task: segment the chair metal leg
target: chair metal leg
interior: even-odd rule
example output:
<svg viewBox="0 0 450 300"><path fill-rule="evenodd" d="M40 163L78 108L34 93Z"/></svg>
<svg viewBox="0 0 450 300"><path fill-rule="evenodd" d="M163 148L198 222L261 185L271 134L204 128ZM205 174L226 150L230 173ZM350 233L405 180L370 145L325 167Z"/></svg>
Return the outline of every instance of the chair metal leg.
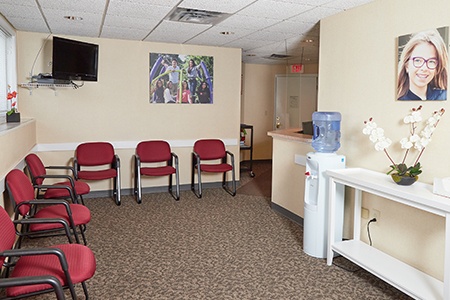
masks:
<svg viewBox="0 0 450 300"><path fill-rule="evenodd" d="M140 160L138 156L135 156L134 159L134 195L137 203L140 204L142 203L142 194L141 181L141 177Z"/></svg>
<svg viewBox="0 0 450 300"><path fill-rule="evenodd" d="M226 181L226 172L223 173L223 177L222 186L225 191L234 197L236 194L236 185L234 168L231 170L232 174L232 180L231 184L232 186L230 190L230 188Z"/></svg>
<svg viewBox="0 0 450 300"><path fill-rule="evenodd" d="M80 244L80 242L76 228L76 226L71 222L70 226L71 226L73 233L74 236L77 244Z"/></svg>
<svg viewBox="0 0 450 300"><path fill-rule="evenodd" d="M82 205L85 205L84 200L82 196L83 195L79 195Z"/></svg>
<svg viewBox="0 0 450 300"><path fill-rule="evenodd" d="M118 167L117 171L117 175L115 179L114 180L114 192L115 196L114 199L116 203L117 206L120 206L121 204L121 193L120 176L120 170Z"/></svg>
<svg viewBox="0 0 450 300"><path fill-rule="evenodd" d="M169 183L168 190L170 194L171 194L174 199L178 201L180 198L179 178L179 176L178 172L177 170L175 174L176 180L176 191L174 195L173 190L173 178L172 178L174 174L169 175Z"/></svg>
<svg viewBox="0 0 450 300"><path fill-rule="evenodd" d="M83 241L85 246L87 245L87 241L85 235L85 226L83 229L83 225L80 225L79 228L80 228L80 232L82 236Z"/></svg>
<svg viewBox="0 0 450 300"><path fill-rule="evenodd" d="M88 300L89 298L88 291L86 285L86 283L84 282L81 283L85 296L85 300Z"/></svg>
<svg viewBox="0 0 450 300"><path fill-rule="evenodd" d="M180 189L179 176L178 167L175 174L176 178L176 200L179 200L180 198Z"/></svg>
<svg viewBox="0 0 450 300"><path fill-rule="evenodd" d="M141 178L140 173L138 173L136 177L135 188L136 200L138 204L141 204L142 202L142 195Z"/></svg>
<svg viewBox="0 0 450 300"><path fill-rule="evenodd" d="M201 180L200 169L199 165L197 168L198 180L198 193L195 187L195 171L196 167L194 162L192 168L191 184L191 188L192 192L196 195L196 197L200 199L202 196L202 191Z"/></svg>

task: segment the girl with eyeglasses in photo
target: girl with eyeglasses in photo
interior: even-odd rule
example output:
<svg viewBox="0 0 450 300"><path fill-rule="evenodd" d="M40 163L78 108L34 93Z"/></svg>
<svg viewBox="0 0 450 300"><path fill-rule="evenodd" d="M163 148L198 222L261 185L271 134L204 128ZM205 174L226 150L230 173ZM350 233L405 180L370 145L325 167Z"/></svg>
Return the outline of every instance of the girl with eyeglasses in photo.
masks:
<svg viewBox="0 0 450 300"><path fill-rule="evenodd" d="M430 30L417 33L412 36L402 51L398 67L397 96L397 100L447 100L447 77L448 59L447 48L441 36L437 30Z"/></svg>

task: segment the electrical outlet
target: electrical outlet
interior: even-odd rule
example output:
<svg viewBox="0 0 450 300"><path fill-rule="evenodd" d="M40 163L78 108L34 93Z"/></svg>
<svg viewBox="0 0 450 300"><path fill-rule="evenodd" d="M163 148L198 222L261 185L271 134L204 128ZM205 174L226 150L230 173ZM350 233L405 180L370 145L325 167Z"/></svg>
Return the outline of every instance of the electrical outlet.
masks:
<svg viewBox="0 0 450 300"><path fill-rule="evenodd" d="M368 219L369 217L369 210L366 208L361 208L361 217L364 219Z"/></svg>
<svg viewBox="0 0 450 300"><path fill-rule="evenodd" d="M370 219L376 218L374 219L378 220L375 222L379 223L381 220L381 215L380 211L375 209L371 209L370 212Z"/></svg>

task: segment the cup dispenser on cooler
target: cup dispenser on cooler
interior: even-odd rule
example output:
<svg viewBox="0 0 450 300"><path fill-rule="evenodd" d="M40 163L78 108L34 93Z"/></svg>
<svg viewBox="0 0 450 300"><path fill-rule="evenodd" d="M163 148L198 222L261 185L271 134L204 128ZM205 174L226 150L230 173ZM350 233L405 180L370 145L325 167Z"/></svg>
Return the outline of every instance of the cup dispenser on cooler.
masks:
<svg viewBox="0 0 450 300"><path fill-rule="evenodd" d="M319 258L326 258L328 225L328 177L325 170L334 169L341 169L345 168L345 156L334 153L340 148L340 125L341 115L337 112L313 112L313 135L312 146L318 152L311 152L307 154L306 161L304 207L303 248L305 253L311 256ZM344 186L338 186L336 197L336 228L341 230L336 230L336 240L342 240L342 233L344 210Z"/></svg>

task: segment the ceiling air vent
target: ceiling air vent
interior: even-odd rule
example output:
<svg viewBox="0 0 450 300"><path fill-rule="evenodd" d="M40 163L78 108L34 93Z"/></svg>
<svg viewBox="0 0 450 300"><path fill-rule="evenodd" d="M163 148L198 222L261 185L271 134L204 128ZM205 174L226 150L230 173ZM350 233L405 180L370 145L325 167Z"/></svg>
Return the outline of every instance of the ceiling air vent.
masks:
<svg viewBox="0 0 450 300"><path fill-rule="evenodd" d="M215 25L222 21L226 18L230 16L229 14L218 12L192 9L177 7L168 15L167 19L172 21L192 23L201 24Z"/></svg>
<svg viewBox="0 0 450 300"><path fill-rule="evenodd" d="M293 56L281 54L273 54L271 55L267 58L274 59L281 59L279 60L288 59L292 57Z"/></svg>

